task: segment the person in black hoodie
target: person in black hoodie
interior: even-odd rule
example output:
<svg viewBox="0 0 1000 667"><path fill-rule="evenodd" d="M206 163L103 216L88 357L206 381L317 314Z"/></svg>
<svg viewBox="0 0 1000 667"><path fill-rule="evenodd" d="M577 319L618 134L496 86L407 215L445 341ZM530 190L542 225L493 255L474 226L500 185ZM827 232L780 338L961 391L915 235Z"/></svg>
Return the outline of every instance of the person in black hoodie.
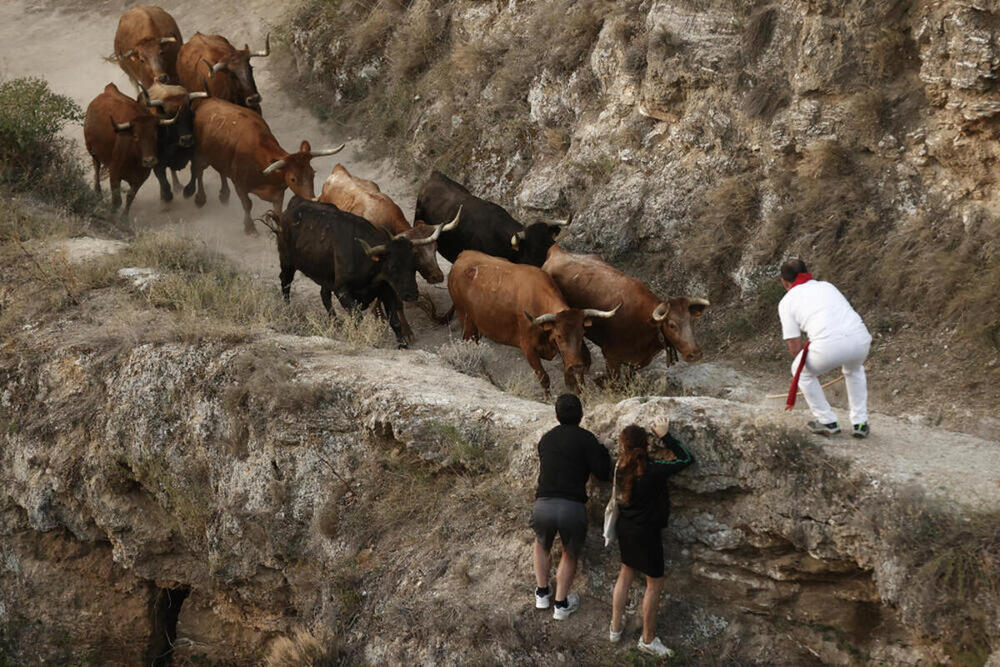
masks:
<svg viewBox="0 0 1000 667"><path fill-rule="evenodd" d="M610 455L591 432L579 426L582 416L582 407L577 395L563 394L556 400L555 409L559 425L547 432L539 441L538 448L540 467L536 497L531 518L531 526L535 533L533 561L537 587L535 593L536 608L547 609L554 600L549 581L550 553L556 533L561 537L563 552L556 575L553 617L562 621L579 608L579 595L569 592L585 540L587 528L586 501L586 483L591 474L601 481L610 481Z"/></svg>
<svg viewBox="0 0 1000 667"><path fill-rule="evenodd" d="M646 587L642 603L643 631L638 643L639 650L659 656L668 656L673 654L655 635L655 627L664 573L664 555L661 532L668 522L670 505L666 479L692 464L693 458L677 439L668 433L669 420L661 420L652 428L671 456L663 460L651 459L648 448L653 436L637 425L628 426L620 433L617 478L619 516L616 525L622 564L613 595L613 612L610 630L610 640L615 643L621 639L624 621L623 616L630 586L637 572L646 575Z"/></svg>

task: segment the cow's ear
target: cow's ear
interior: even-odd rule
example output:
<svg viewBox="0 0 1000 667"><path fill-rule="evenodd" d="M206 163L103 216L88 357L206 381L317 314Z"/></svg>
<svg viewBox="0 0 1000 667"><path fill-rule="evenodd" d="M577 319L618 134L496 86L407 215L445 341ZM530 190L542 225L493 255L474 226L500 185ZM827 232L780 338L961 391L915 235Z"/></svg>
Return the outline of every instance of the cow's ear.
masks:
<svg viewBox="0 0 1000 667"><path fill-rule="evenodd" d="M303 140L300 145L300 152L305 153L311 153L311 145L307 140Z"/></svg>

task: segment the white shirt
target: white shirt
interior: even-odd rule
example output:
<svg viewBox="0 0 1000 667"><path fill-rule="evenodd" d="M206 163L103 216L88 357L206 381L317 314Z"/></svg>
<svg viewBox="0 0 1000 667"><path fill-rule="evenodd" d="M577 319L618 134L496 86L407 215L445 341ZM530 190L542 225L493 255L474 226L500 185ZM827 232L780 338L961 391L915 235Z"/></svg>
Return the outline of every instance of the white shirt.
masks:
<svg viewBox="0 0 1000 667"><path fill-rule="evenodd" d="M781 300L778 307L783 339L797 339L803 332L807 333L810 341L847 337L862 333L867 335L868 331L860 317L837 288L829 282L811 280L789 290Z"/></svg>

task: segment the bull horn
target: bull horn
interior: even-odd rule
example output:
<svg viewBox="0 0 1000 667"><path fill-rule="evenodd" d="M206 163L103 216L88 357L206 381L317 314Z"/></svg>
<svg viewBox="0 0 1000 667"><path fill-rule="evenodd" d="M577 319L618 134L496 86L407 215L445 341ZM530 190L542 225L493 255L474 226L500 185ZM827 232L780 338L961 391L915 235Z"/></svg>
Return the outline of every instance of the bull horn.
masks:
<svg viewBox="0 0 1000 667"><path fill-rule="evenodd" d="M109 115L112 125L116 132L126 131L132 128L133 125L132 122L127 122L119 124L114 121L113 116Z"/></svg>
<svg viewBox="0 0 1000 667"><path fill-rule="evenodd" d="M174 125L177 121L180 114L180 110L178 110L172 118L168 119L159 119L159 125L164 126L170 126Z"/></svg>
<svg viewBox="0 0 1000 667"><path fill-rule="evenodd" d="M213 76L220 71L222 71L226 66L224 62L220 61L215 63L215 64L211 66L211 75Z"/></svg>
<svg viewBox="0 0 1000 667"><path fill-rule="evenodd" d="M268 57L270 54L269 33L267 33L265 41L265 47L263 51L258 51L250 52L249 57Z"/></svg>
<svg viewBox="0 0 1000 667"><path fill-rule="evenodd" d="M525 238L525 233L526 232L522 231L517 233L511 237L511 245L513 249L517 250L519 246L519 241Z"/></svg>
<svg viewBox="0 0 1000 667"><path fill-rule="evenodd" d="M175 43L178 41L176 37L164 37L160 39L160 43L162 44L169 43Z"/></svg>
<svg viewBox="0 0 1000 667"><path fill-rule="evenodd" d="M155 107L164 108L164 100L156 99L158 100L150 100L147 94L147 106L151 107Z"/></svg>
<svg viewBox="0 0 1000 667"><path fill-rule="evenodd" d="M688 300L690 305L698 305L707 307L711 305L707 299L697 298L689 298Z"/></svg>
<svg viewBox="0 0 1000 667"><path fill-rule="evenodd" d="M657 322L661 322L668 318L669 310L669 306L666 302L662 302L655 308L652 314L652 319Z"/></svg>
<svg viewBox="0 0 1000 667"><path fill-rule="evenodd" d="M551 226L565 227L569 226L572 222L575 212L571 212L568 218L562 221L554 221L547 223Z"/></svg>
<svg viewBox="0 0 1000 667"><path fill-rule="evenodd" d="M606 319L613 317L623 304L621 303L610 311L602 311L597 309L589 308L583 310L583 315L586 317Z"/></svg>
<svg viewBox="0 0 1000 667"><path fill-rule="evenodd" d="M371 257L377 257L383 255L387 252L387 247L384 245L380 245L373 247L369 246L363 239L355 238L361 246L364 252Z"/></svg>
<svg viewBox="0 0 1000 667"><path fill-rule="evenodd" d="M197 99L209 98L209 93L202 91L196 91L192 92L188 95L190 101Z"/></svg>
<svg viewBox="0 0 1000 667"><path fill-rule="evenodd" d="M273 172L286 166L285 160L281 159L281 160L276 161L263 170L262 174L269 174Z"/></svg>
<svg viewBox="0 0 1000 667"><path fill-rule="evenodd" d="M461 215L462 206L460 206L455 217L450 223L435 225L435 230L430 236L423 239L419 239L412 241L413 245L416 246L426 245L437 241L442 231L451 231L457 226Z"/></svg>
<svg viewBox="0 0 1000 667"><path fill-rule="evenodd" d="M556 318L556 313L550 313L544 314L534 319L527 311L524 311L525 316L527 317L532 324L539 325L554 321Z"/></svg>
<svg viewBox="0 0 1000 667"><path fill-rule="evenodd" d="M150 98L148 91L144 85L140 82L136 80L136 84L140 90L141 96L145 96L148 105Z"/></svg>
<svg viewBox="0 0 1000 667"><path fill-rule="evenodd" d="M331 149L314 150L310 151L310 157L312 158L332 155L337 153L341 151L347 145L343 143L338 147Z"/></svg>

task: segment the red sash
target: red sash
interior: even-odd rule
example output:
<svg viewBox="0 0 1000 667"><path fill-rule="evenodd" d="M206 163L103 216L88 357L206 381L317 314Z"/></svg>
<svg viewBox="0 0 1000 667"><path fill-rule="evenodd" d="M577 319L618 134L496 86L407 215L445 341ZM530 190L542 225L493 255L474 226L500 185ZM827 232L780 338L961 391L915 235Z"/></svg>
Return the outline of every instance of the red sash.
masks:
<svg viewBox="0 0 1000 667"><path fill-rule="evenodd" d="M806 362L807 352L811 341L807 341L804 345L802 349L800 361L792 380L786 402L786 411L794 408L797 396L799 379Z"/></svg>

